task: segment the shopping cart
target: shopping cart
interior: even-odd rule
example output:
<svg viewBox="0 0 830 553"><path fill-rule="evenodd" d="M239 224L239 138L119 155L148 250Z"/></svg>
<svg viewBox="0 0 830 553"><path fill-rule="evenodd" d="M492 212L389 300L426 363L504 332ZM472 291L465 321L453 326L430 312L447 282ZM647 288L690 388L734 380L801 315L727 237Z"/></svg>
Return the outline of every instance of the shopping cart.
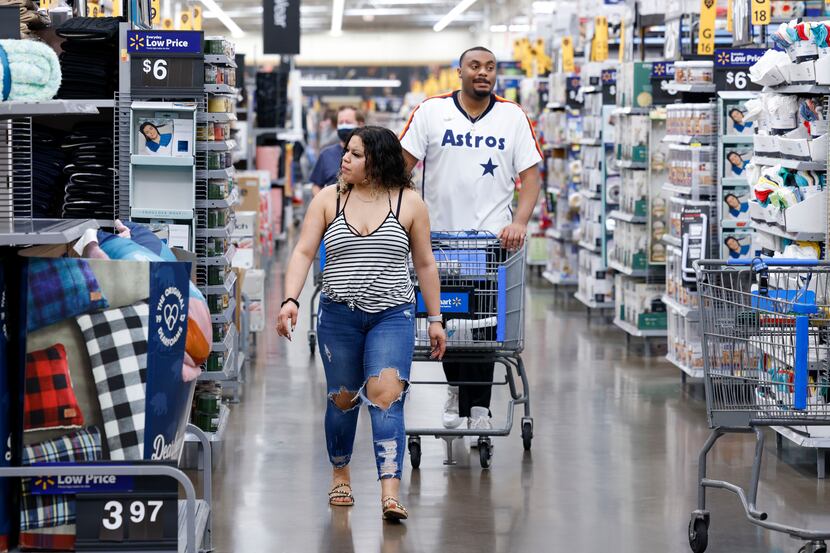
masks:
<svg viewBox="0 0 830 553"><path fill-rule="evenodd" d="M530 450L533 433L533 420L530 415L529 387L521 355L524 341L525 249L513 252L502 249L498 238L489 233L467 231L463 232L433 232L432 247L441 279L441 310L446 320L447 342L445 361L462 362L492 361L505 367L505 381L487 383L462 381L448 383L455 385L508 386L511 397L504 427L488 430L407 428L408 446L412 468L419 468L421 459L421 436L428 435L445 440L447 455L445 464L454 465L452 446L454 440L466 436L477 436L481 467L490 468L493 452L492 437L509 435L512 428L514 407L524 405L524 413L521 422L524 450ZM431 361L426 307L419 291L416 295L416 341L414 361ZM448 385L445 381L418 381L412 385ZM516 386L516 375L522 382L521 392Z"/></svg>
<svg viewBox="0 0 830 553"><path fill-rule="evenodd" d="M694 263L701 302L705 389L709 425L713 429L700 454L698 508L692 514L689 526L689 543L694 553L702 553L707 547L710 515L706 508L706 488L724 489L738 496L751 523L770 530L785 533L806 543L799 553L826 553L825 539L830 538L830 532L813 531L767 521L767 514L755 508L764 446L763 426L830 425L830 263L812 260L766 259L757 258L753 260L715 261L698 261ZM707 455L720 437L731 432L755 433L756 445L750 486L747 491L732 483L707 478Z"/></svg>
<svg viewBox="0 0 830 553"><path fill-rule="evenodd" d="M310 324L308 334L308 343L311 356L315 355L317 343L317 331L318 305L319 298L322 291L322 280L323 270L325 266L326 255L324 242L321 240L317 255L312 264L314 290L312 295L310 307Z"/></svg>

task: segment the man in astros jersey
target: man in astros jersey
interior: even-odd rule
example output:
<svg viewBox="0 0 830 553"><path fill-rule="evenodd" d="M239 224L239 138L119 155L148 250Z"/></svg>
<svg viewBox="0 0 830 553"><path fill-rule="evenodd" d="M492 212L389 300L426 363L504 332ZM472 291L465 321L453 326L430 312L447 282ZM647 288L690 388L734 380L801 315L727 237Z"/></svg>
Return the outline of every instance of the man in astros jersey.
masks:
<svg viewBox="0 0 830 553"><path fill-rule="evenodd" d="M497 72L496 57L490 50L480 46L464 51L459 60L458 75L461 81L461 90L427 99L414 109L400 138L409 170L422 160L423 166L422 195L429 209L432 231L480 230L495 234L505 250L519 250L525 243L528 223L538 200L541 182L539 166L543 159L531 123L520 106L493 94ZM449 383L463 381L486 384L449 386L443 421L445 428L457 428L466 420L469 429L492 429L490 404L495 362L452 362L448 354L443 366ZM471 330L472 340L495 340L495 331L493 325ZM517 209L512 209L517 177L521 182ZM493 311L495 306L477 305L477 311ZM504 257L502 252L493 255Z"/></svg>

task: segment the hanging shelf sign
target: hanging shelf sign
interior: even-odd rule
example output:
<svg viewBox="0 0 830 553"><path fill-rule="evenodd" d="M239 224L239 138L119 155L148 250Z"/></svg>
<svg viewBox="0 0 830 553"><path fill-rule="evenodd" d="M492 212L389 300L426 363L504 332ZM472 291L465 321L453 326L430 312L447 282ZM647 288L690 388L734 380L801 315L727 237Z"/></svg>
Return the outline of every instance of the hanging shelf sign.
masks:
<svg viewBox="0 0 830 553"><path fill-rule="evenodd" d="M189 97L201 96L204 92L204 72L203 33L199 31L157 31L128 31L127 44L131 62L131 93L141 96L155 95Z"/></svg>

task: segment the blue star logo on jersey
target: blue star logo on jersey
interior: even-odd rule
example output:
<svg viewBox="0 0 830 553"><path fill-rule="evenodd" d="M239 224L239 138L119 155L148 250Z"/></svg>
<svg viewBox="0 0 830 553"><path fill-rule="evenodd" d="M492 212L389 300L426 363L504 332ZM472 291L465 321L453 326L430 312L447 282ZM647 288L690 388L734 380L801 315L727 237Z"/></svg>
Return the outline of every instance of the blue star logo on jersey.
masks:
<svg viewBox="0 0 830 553"><path fill-rule="evenodd" d="M485 169L482 176L486 176L488 174L495 176L494 172L498 165L493 164L492 159L493 158L489 158L487 163L483 164L479 164Z"/></svg>

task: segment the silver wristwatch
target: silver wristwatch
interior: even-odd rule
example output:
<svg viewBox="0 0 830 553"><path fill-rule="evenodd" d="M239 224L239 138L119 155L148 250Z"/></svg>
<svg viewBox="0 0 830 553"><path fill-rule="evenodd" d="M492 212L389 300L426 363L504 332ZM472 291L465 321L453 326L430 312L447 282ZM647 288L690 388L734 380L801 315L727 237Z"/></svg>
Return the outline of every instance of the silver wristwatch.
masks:
<svg viewBox="0 0 830 553"><path fill-rule="evenodd" d="M430 324L433 323L443 323L443 315L439 314L440 315L432 316L428 316L427 319Z"/></svg>

